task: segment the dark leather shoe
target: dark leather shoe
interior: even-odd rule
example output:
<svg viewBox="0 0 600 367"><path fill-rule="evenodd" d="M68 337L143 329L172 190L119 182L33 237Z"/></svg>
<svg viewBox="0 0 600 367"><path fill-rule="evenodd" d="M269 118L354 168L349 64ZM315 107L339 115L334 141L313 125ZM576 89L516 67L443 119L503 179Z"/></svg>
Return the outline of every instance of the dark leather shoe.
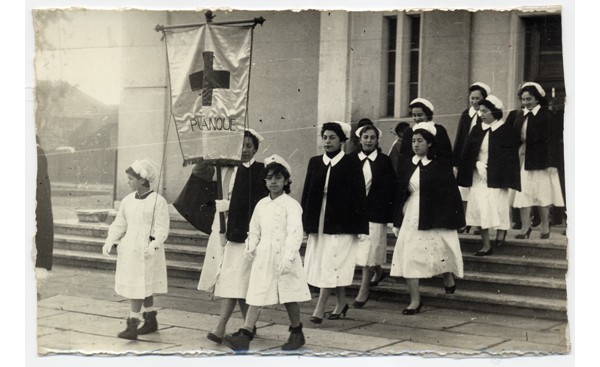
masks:
<svg viewBox="0 0 600 367"><path fill-rule="evenodd" d="M293 350L297 350L305 344L305 340L304 335L302 331L302 324L295 328L289 327L290 335L286 343L282 346L282 350L289 351Z"/></svg>
<svg viewBox="0 0 600 367"><path fill-rule="evenodd" d="M451 287L445 287L445 293L448 294L454 294L456 290L456 284Z"/></svg>
<svg viewBox="0 0 600 367"><path fill-rule="evenodd" d="M234 351L248 351L252 335L250 331L243 329L239 329L236 335L228 335L223 338L223 344L228 347Z"/></svg>
<svg viewBox="0 0 600 367"><path fill-rule="evenodd" d="M480 257L484 256L488 256L493 254L493 249L491 248L487 251L478 251L473 255L476 256L480 256Z"/></svg>
<svg viewBox="0 0 600 367"><path fill-rule="evenodd" d="M368 301L370 297L370 295L368 295L365 301L361 302L356 300L353 302L353 308L360 308L364 307L364 306Z"/></svg>
<svg viewBox="0 0 600 367"><path fill-rule="evenodd" d="M156 311L153 311L149 312L143 312L144 324L138 329L137 334L140 335L144 335L153 332L157 331L158 327L156 317L157 313Z"/></svg>
<svg viewBox="0 0 600 367"><path fill-rule="evenodd" d="M340 313L336 314L333 313L329 315L328 319L332 320L335 319L340 319L341 315L343 314L345 318L347 312L349 308L348 304L346 304L343 309Z"/></svg>
<svg viewBox="0 0 600 367"><path fill-rule="evenodd" d="M402 311L403 315L413 315L419 313L422 307L422 303L419 303L418 307L415 309L406 309Z"/></svg>
<svg viewBox="0 0 600 367"><path fill-rule="evenodd" d="M140 320L136 318L131 318L131 317L127 319L127 329L117 335L120 338L131 340L137 340L138 332L138 327L140 323Z"/></svg>
<svg viewBox="0 0 600 367"><path fill-rule="evenodd" d="M222 344L223 338L217 336L211 332L209 332L206 337L208 339L218 344Z"/></svg>
<svg viewBox="0 0 600 367"><path fill-rule="evenodd" d="M323 320L323 318L320 318L315 316L311 316L309 320L309 321L317 324L321 324Z"/></svg>

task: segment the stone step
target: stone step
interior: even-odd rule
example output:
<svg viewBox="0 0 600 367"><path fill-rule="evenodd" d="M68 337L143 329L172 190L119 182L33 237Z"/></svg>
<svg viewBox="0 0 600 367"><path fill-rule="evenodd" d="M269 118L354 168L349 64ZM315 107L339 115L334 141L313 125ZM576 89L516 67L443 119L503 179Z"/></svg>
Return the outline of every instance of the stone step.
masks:
<svg viewBox="0 0 600 367"><path fill-rule="evenodd" d="M566 299L566 291L565 278L567 263L565 261L542 258L525 258L521 256L495 255L488 257L478 257L467 254L462 256L465 264L465 278L457 280L463 288L482 290L494 293L533 295L550 298ZM206 250L206 236L183 230L172 230L172 235L167 239L166 248L166 260L187 261L199 264L203 263ZM85 237L72 235L56 234L55 239L55 248L60 249L100 254L104 239L97 237ZM179 243L184 235L195 235L200 236L196 245L190 246L186 240L184 246ZM388 254L389 261L384 267L389 272L393 247L388 247ZM356 268L357 278L361 277L362 269ZM424 284L433 281L424 279ZM304 246L301 252L303 254Z"/></svg>
<svg viewBox="0 0 600 367"><path fill-rule="evenodd" d="M542 298L529 295L496 294L482 291L458 288L454 295L446 295L440 278L440 285L434 286L424 284L420 286L421 297L425 307L430 306L453 308L464 310L472 310L480 312L488 312L564 320L566 319L566 300L558 300ZM61 265L96 268L112 271L116 268L116 254L107 258L100 254L80 251L71 251L63 249L54 249L55 264ZM373 301L383 301L409 303L409 296L406 284L400 279L393 281L387 280L376 287L372 287L370 296ZM190 279L198 279L202 268L200 264L183 261L167 260L168 277L182 277ZM356 296L360 280L355 279L354 283L348 287L347 296Z"/></svg>
<svg viewBox="0 0 600 367"><path fill-rule="evenodd" d="M103 239L107 238L109 225L105 223L81 223L76 220L62 220L54 223L55 235L77 236L87 238L98 238ZM186 245L196 247L206 247L209 236L196 230L182 229L177 229L171 228L166 242L174 244Z"/></svg>
<svg viewBox="0 0 600 367"><path fill-rule="evenodd" d="M464 271L464 278L456 278L455 281L458 289L476 291L499 295L514 295L531 296L548 299L567 300L566 287L566 279L561 279L531 276L513 275L497 273L489 273L473 271ZM443 287L443 280L440 275L430 279L421 279L419 284L435 287ZM387 278L380 284L385 285L389 283L404 283L404 278Z"/></svg>
<svg viewBox="0 0 600 367"><path fill-rule="evenodd" d="M425 308L429 306L451 308L484 312L518 315L522 316L563 320L567 320L567 301L550 299L524 295L499 295L475 290L457 289L456 293L451 295L446 294L440 278L440 285L436 287L425 285L419 287L422 302ZM406 283L384 283L371 289L370 298L377 301L399 302L408 305L411 301ZM347 288L347 295L356 296L359 287L356 283Z"/></svg>
<svg viewBox="0 0 600 367"><path fill-rule="evenodd" d="M516 231L511 231L507 237L507 242L501 247L494 247L494 255L505 255L530 259L545 258L559 260L565 260L567 256L567 250L568 242L566 237L554 232L549 240L532 239L520 240L513 238ZM83 223L76 220L55 221L55 233L94 237L107 238L108 223ZM176 220L171 219L170 237L168 242L193 246L206 245L208 239L207 235L195 229L182 219ZM463 254L473 254L481 248L481 237L468 234L459 234ZM390 232L388 236L387 261L391 262L396 241L396 237ZM301 252L303 253L306 242L306 237ZM173 213L171 217L178 218Z"/></svg>
<svg viewBox="0 0 600 367"><path fill-rule="evenodd" d="M63 249L53 249L53 261L57 264L78 267L86 267L98 269L102 269L114 271L116 268L116 263L117 255L111 253L110 257L106 257L100 253L93 253L85 251L74 251ZM194 279L199 279L202 267L200 264L194 262L173 260L167 260L167 273L169 277L174 277Z"/></svg>
<svg viewBox="0 0 600 367"><path fill-rule="evenodd" d="M464 270L466 270L490 273L497 273L517 275L524 275L561 279L565 278L568 266L567 260L562 260L506 255L493 253L493 255L480 257L463 253Z"/></svg>
<svg viewBox="0 0 600 367"><path fill-rule="evenodd" d="M54 242L54 248L80 252L87 252L97 254L101 254L104 243L104 240L100 238L91 238L69 235L55 235ZM206 251L206 246L192 246L169 243L165 243L165 254L167 260L186 261L202 264Z"/></svg>

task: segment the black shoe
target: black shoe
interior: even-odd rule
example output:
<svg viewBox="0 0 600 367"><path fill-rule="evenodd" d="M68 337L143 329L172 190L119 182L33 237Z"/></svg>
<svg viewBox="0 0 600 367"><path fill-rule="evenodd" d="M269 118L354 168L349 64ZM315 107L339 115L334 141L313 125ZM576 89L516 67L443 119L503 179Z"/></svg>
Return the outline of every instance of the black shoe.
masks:
<svg viewBox="0 0 600 367"><path fill-rule="evenodd" d="M302 331L302 324L295 328L289 327L290 335L286 343L282 346L282 350L290 351L299 349L301 347L305 344L305 340L304 335Z"/></svg>
<svg viewBox="0 0 600 367"><path fill-rule="evenodd" d="M208 339L218 344L222 344L223 340L223 338L217 336L211 332L209 332L206 337Z"/></svg>
<svg viewBox="0 0 600 367"><path fill-rule="evenodd" d="M540 225L541 223L541 218L538 216L533 216L531 225L532 227L536 227Z"/></svg>
<svg viewBox="0 0 600 367"><path fill-rule="evenodd" d="M544 233L540 234L540 239L549 239L550 233L549 231L548 233Z"/></svg>
<svg viewBox="0 0 600 367"><path fill-rule="evenodd" d="M476 256L488 256L493 254L493 249L491 248L487 251L478 251L473 255Z"/></svg>
<svg viewBox="0 0 600 367"><path fill-rule="evenodd" d="M445 293L448 294L454 294L456 290L456 284L450 287L445 287Z"/></svg>
<svg viewBox="0 0 600 367"><path fill-rule="evenodd" d="M257 332L256 326L254 326L253 330L250 336L250 341L252 341ZM239 329L239 330L231 334L231 336L236 336L241 335L241 330L243 329ZM246 330L245 328L244 330Z"/></svg>
<svg viewBox="0 0 600 367"><path fill-rule="evenodd" d="M413 315L419 313L422 307L422 304L421 301L416 309L408 309L408 308L403 310L403 315Z"/></svg>
<svg viewBox="0 0 600 367"><path fill-rule="evenodd" d="M518 230L522 229L522 223L518 222L520 223L515 223L512 227L512 229Z"/></svg>
<svg viewBox="0 0 600 367"><path fill-rule="evenodd" d="M345 318L347 312L349 308L348 304L346 304L343 309L340 313L336 314L333 313L329 315L328 319L332 319L330 320L336 319L340 319L341 315L343 314Z"/></svg>
<svg viewBox="0 0 600 367"><path fill-rule="evenodd" d="M252 336L251 332L245 329L240 328L237 333L223 337L223 344L228 347L234 351L248 351L249 347Z"/></svg>
<svg viewBox="0 0 600 367"><path fill-rule="evenodd" d="M529 228L525 234L520 234L515 236L516 239L529 239L530 235L532 231L532 229L530 226Z"/></svg>
<svg viewBox="0 0 600 367"><path fill-rule="evenodd" d="M138 329L137 334L140 335L144 335L153 332L157 331L158 327L156 318L157 312L158 311L153 311L149 312L143 312L144 324Z"/></svg>
<svg viewBox="0 0 600 367"><path fill-rule="evenodd" d="M502 239L496 239L494 244L496 247L500 247L505 244L505 242L507 231L505 231Z"/></svg>
<svg viewBox="0 0 600 367"><path fill-rule="evenodd" d="M360 308L364 307L364 306L368 301L370 297L370 295L368 295L365 301L362 302L355 300L353 304L353 308Z"/></svg>
<svg viewBox="0 0 600 367"><path fill-rule="evenodd" d="M131 318L131 317L127 319L127 329L117 335L120 338L131 340L137 340L138 332L138 327L140 323L140 320L136 318Z"/></svg>
<svg viewBox="0 0 600 367"><path fill-rule="evenodd" d="M309 320L309 321L317 324L321 324L323 320L323 318L320 318L315 316L311 316Z"/></svg>
<svg viewBox="0 0 600 367"><path fill-rule="evenodd" d="M479 229L475 229L477 230L474 230L473 235L480 235L481 233Z"/></svg>
<svg viewBox="0 0 600 367"><path fill-rule="evenodd" d="M382 273L378 280L374 281L371 281L369 284L370 287L374 287L380 285L378 284L386 278L387 278L388 274L386 273L382 270Z"/></svg>

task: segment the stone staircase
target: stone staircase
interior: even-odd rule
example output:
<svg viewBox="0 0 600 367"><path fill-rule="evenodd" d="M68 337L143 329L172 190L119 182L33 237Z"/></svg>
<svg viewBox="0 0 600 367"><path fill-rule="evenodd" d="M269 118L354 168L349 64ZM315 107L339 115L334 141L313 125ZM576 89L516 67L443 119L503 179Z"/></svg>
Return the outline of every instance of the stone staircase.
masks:
<svg viewBox="0 0 600 367"><path fill-rule="evenodd" d="M477 257L472 254L481 247L481 236L461 233L460 238L465 271L464 278L456 280L457 290L453 295L445 294L442 278L422 279L419 285L424 305L534 317L566 320L567 295L565 278L567 270L567 238L558 232L552 232L549 240L539 240L539 232L534 231L530 240L514 240L515 231L509 231L505 245L495 249L493 256ZM108 226L114 217L113 211L106 222L83 222L72 220L55 221L54 260L56 264L79 267L87 267L114 270L116 266L116 254L107 259L100 252L107 234ZM205 253L208 236L194 229L178 215L172 213L170 234L165 245L168 273L169 277L199 278ZM408 304L409 296L404 279L387 277L376 287L372 287L370 295L371 301L387 301ZM354 284L346 290L349 296L354 296L358 290L362 271L357 267ZM388 273L396 238L390 233L388 237L388 265L383 267ZM300 251L303 255L305 243Z"/></svg>

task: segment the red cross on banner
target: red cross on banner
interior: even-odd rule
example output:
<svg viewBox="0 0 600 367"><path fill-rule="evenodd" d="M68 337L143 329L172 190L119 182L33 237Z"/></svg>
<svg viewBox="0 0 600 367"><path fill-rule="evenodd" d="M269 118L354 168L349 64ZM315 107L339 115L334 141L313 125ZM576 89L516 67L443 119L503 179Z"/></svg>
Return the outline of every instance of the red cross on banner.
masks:
<svg viewBox="0 0 600 367"><path fill-rule="evenodd" d="M193 163L201 158L208 161L223 160L240 161L246 113L249 77L252 27L237 26L202 25L197 28L165 32L166 37L171 97L171 111L174 118L185 165Z"/></svg>
<svg viewBox="0 0 600 367"><path fill-rule="evenodd" d="M214 52L203 52L204 70L193 74L189 76L191 88L193 91L202 90L202 102L203 106L212 106L212 91L216 88L220 88L229 89L230 73L229 71L223 71L213 70L213 62Z"/></svg>

